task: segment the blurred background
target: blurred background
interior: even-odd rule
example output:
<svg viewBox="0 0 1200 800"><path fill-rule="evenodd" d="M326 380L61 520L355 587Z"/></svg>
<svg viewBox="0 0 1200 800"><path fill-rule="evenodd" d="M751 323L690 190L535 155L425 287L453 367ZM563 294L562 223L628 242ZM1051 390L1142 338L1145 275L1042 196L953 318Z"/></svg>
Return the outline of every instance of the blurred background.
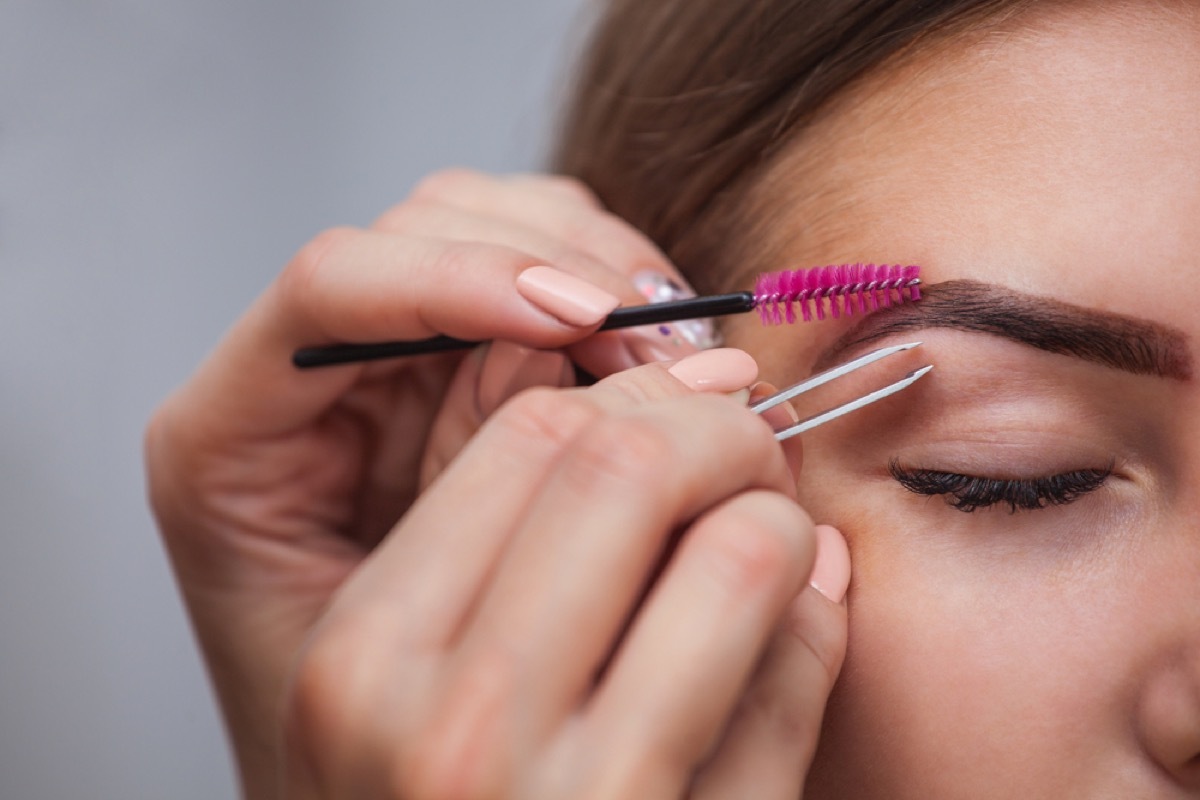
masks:
<svg viewBox="0 0 1200 800"><path fill-rule="evenodd" d="M334 224L363 224L403 197L423 174L455 164L498 172L541 167L570 69L591 17L585 0L166 0L3 0L0 4L0 541L0 800L210 800L236 797L233 773L210 692L144 498L140 443L144 422L162 397L183 379L297 248L315 233Z"/></svg>

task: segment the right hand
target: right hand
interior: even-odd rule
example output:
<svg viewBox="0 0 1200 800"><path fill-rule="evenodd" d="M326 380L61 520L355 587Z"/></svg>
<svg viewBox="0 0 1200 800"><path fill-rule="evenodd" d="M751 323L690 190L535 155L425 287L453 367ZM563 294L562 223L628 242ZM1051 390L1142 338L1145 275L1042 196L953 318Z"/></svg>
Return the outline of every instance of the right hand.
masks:
<svg viewBox="0 0 1200 800"><path fill-rule="evenodd" d="M845 651L845 609L838 601L849 577L845 544L832 528L816 528L794 499L794 485L782 450L763 421L726 396L697 394L675 378L711 365L710 352L667 369L657 363L613 376L586 390L532 389L509 402L486 425L337 594L304 647L288 695L288 797L429 799L448 798L798 798L818 735L823 708ZM809 585L819 540L825 598Z"/></svg>

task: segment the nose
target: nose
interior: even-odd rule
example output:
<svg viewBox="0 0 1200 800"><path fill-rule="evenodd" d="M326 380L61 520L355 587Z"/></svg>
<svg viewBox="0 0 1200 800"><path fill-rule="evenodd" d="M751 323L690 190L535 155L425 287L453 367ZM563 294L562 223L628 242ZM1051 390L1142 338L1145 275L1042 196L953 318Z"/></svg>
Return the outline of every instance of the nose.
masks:
<svg viewBox="0 0 1200 800"><path fill-rule="evenodd" d="M1144 688L1139 714L1142 742L1147 751L1174 780L1190 790L1200 789L1200 640L1183 648L1157 671Z"/></svg>

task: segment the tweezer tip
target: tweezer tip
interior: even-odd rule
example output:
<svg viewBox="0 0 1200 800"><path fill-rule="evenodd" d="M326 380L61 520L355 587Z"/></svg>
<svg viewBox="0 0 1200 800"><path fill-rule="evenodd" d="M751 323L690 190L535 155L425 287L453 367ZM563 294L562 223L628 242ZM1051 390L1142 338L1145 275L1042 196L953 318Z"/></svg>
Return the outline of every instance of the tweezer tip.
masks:
<svg viewBox="0 0 1200 800"><path fill-rule="evenodd" d="M930 364L914 370L907 376L915 380L923 376L933 369L933 365Z"/></svg>

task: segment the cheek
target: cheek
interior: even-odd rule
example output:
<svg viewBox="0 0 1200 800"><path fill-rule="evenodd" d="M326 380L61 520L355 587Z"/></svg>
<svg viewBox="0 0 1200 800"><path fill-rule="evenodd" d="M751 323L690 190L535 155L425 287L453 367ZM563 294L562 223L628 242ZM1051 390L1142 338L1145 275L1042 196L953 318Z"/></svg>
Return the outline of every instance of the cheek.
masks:
<svg viewBox="0 0 1200 800"><path fill-rule="evenodd" d="M1094 764L1102 742L1119 740L1135 682L1137 654L1130 643L1144 637L1144 616L1116 573L1125 571L1115 559L1067 570L1061 560L1048 567L1042 547L996 546L983 539L998 532L981 530L976 538L915 527L887 490L847 492L834 488L855 485L849 474L842 479L829 469L820 477L811 469L800 480L802 498L816 521L837 524L847 536L853 560L853 579L848 597L850 632L846 664L828 712L820 762L830 773L872 775L883 786L909 786L913 796L994 796L999 786L1016 792L1014 782L1029 781L1033 796L1066 779L1063 764ZM806 453L810 467L821 460L815 446Z"/></svg>

